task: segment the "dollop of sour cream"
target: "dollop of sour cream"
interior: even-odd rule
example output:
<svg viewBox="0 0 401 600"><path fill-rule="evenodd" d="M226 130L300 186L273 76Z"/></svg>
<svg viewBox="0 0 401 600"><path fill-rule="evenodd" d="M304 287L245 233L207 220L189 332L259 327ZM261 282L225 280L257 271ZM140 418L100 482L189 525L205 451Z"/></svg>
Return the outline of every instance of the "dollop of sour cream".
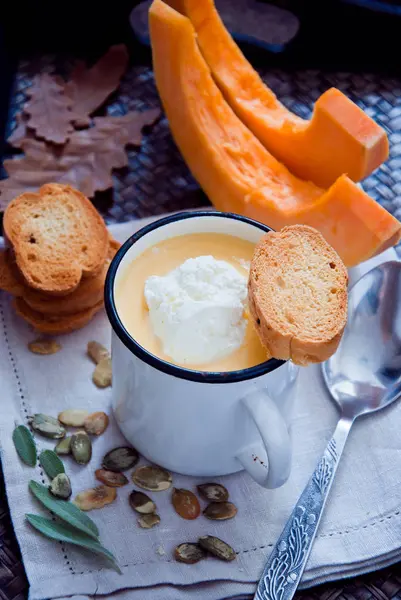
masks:
<svg viewBox="0 0 401 600"><path fill-rule="evenodd" d="M228 262L209 256L200 256L186 260L181 265L164 276L150 276L145 283L144 293L149 312L151 325L154 333L160 340L164 353L175 362L182 364L202 364L227 356L243 344L247 324L244 314L247 296L247 278Z"/></svg>

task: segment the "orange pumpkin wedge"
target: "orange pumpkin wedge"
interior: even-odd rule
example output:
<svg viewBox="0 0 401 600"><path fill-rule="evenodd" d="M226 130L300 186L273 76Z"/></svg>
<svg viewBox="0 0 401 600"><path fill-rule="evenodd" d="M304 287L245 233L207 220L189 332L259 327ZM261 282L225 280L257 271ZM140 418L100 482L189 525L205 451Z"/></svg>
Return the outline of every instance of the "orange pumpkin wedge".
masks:
<svg viewBox="0 0 401 600"><path fill-rule="evenodd" d="M273 157L239 119L228 105L213 79L196 43L196 34L190 20L160 0L154 0L149 13L154 72L157 86L174 138L189 168L216 208L220 210L234 212L255 218L275 229L294 223L308 224L317 227L338 252L348 266L355 265L396 242L401 236L401 224L349 179L343 175L326 193L314 184L298 179Z"/></svg>
<svg viewBox="0 0 401 600"><path fill-rule="evenodd" d="M292 173L305 180L309 180L327 189L341 174L346 174L354 181L361 181L388 158L388 140L385 131L339 90L332 87L316 100L312 120L303 120L284 107L248 62L225 27L214 5L213 0L168 0L169 4L187 16L195 28L200 49L226 99L243 122L275 157L286 165Z"/></svg>

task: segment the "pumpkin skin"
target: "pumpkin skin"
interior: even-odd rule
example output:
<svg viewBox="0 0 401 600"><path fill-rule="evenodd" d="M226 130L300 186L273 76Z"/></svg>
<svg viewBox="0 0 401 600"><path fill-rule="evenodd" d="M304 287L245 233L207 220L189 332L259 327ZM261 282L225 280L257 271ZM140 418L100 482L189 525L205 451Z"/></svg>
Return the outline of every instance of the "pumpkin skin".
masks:
<svg viewBox="0 0 401 600"><path fill-rule="evenodd" d="M327 192L312 183L298 179L287 168L271 155L235 114L226 101L214 81L196 42L196 34L190 20L160 0L154 0L149 12L150 32L152 45L153 65L157 87L175 140L192 173L217 209L242 214L258 220L277 230L286 225L298 223L310 225L319 229L326 239L338 252L347 266L355 265L394 244L401 236L401 224L346 176L340 177Z"/></svg>
<svg viewBox="0 0 401 600"><path fill-rule="evenodd" d="M169 5L186 15L191 21L196 31L198 44L204 57L227 101L242 121L277 159L285 164L292 173L305 180L309 180L326 189L342 174L346 174L356 182L362 180L387 159L389 150L387 136L384 130L338 89L332 87L320 96L316 102L311 120L301 119L283 106L246 59L225 27L214 5L214 0L169 0Z"/></svg>

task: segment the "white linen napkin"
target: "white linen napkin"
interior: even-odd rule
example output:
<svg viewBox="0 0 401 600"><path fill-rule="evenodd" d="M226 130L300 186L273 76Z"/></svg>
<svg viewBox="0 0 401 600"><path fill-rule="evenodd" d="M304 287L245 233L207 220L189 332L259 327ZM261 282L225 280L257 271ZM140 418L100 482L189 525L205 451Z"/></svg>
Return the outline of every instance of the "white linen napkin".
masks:
<svg viewBox="0 0 401 600"><path fill-rule="evenodd" d="M28 480L47 481L39 467L33 469L22 464L17 457L11 438L15 423L25 423L27 415L38 412L54 415L70 406L110 412L111 389L101 390L95 388L91 380L93 365L85 355L87 341L94 339L109 345L110 329L105 314L100 314L85 329L60 338L63 350L52 356L36 356L27 351L27 342L33 339L33 331L13 313L7 294L0 294L0 376L1 384L0 429L1 454L11 515L30 584L30 600L73 597L82 600L95 594L111 595L119 600L214 600L249 597L253 593L264 563L296 500L310 476L335 426L337 414L324 387L318 365L302 369L292 426L294 453L292 473L286 485L277 490L265 491L243 473L221 478L238 510L238 515L229 522L211 522L201 517L192 522L182 520L171 508L169 492L154 494L162 524L151 530L140 530L127 499L133 484L118 489L118 498L111 506L89 513L98 525L104 545L114 553L122 569L122 576L104 567L100 560L70 546L51 541L34 532L23 518L27 512L42 513L40 507L28 492ZM377 569L401 560L401 435L401 404L399 403L378 414L355 423L301 584L308 586ZM181 542L192 541L205 534L217 535L231 544L238 553L237 560L229 564L209 559L192 566L176 563L172 556L173 548ZM125 443L112 418L111 425L105 434L94 441L93 457L89 466L81 468L68 458L64 461L73 483L74 493L95 485L94 472L107 450ZM113 235L122 241L150 219L110 227ZM396 258L394 250L388 252L353 270L350 279L355 280L377 263ZM174 474L174 486L192 489L201 480ZM37 438L38 448L52 448L55 443Z"/></svg>

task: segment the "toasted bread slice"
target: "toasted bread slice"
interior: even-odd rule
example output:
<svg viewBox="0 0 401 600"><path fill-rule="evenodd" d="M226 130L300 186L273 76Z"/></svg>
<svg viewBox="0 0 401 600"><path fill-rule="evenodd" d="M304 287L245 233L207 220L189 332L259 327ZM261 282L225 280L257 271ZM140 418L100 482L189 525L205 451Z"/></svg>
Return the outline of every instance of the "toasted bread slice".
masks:
<svg viewBox="0 0 401 600"><path fill-rule="evenodd" d="M72 292L79 284L82 278L93 276L101 270L106 259L109 243L109 236L103 220L89 200L81 193L68 185L48 184L41 187L38 193L25 193L14 199L6 209L3 222L4 234L15 254L16 264L30 287L49 294L62 295Z"/></svg>
<svg viewBox="0 0 401 600"><path fill-rule="evenodd" d="M107 259L101 271L97 276L83 279L77 288L71 293L65 296L49 296L30 288L26 288L22 296L29 307L45 315L66 315L80 312L92 307L104 299L104 286L107 273L110 263L114 256L120 245L117 241L110 237L110 242Z"/></svg>
<svg viewBox="0 0 401 600"><path fill-rule="evenodd" d="M283 228L280 232L266 234L256 246L251 264L248 286L248 297L250 312L261 341L274 357L280 359L291 359L295 364L304 365L320 362L328 359L336 350L342 335L347 320L347 289L348 277L346 268L338 255L317 230L302 224Z"/></svg>
<svg viewBox="0 0 401 600"><path fill-rule="evenodd" d="M95 277L83 279L77 288L72 292L65 296L51 296L30 288L22 283L18 278L18 272L14 265L11 257L9 251L0 251L0 289L4 290L15 296L23 298L28 306L34 310L43 314L58 315L64 315L77 313L92 307L103 299L105 280L110 263L121 244L110 236L108 256L100 274Z"/></svg>
<svg viewBox="0 0 401 600"><path fill-rule="evenodd" d="M44 315L57 316L71 315L91 308L103 300L104 294L104 283L108 268L108 264L98 277L83 280L76 290L67 296L57 297L45 296L35 290L27 289L22 297L27 305L32 309Z"/></svg>
<svg viewBox="0 0 401 600"><path fill-rule="evenodd" d="M68 333L86 326L94 316L98 312L103 308L103 300L91 308L71 315L64 315L60 316L50 315L44 315L30 308L22 298L14 298L14 305L16 313L32 326L39 332L51 335L58 335Z"/></svg>
<svg viewBox="0 0 401 600"><path fill-rule="evenodd" d="M0 250L0 289L9 293L15 296L22 296L26 288L23 283L19 280L18 275L12 267L12 259L8 250Z"/></svg>

